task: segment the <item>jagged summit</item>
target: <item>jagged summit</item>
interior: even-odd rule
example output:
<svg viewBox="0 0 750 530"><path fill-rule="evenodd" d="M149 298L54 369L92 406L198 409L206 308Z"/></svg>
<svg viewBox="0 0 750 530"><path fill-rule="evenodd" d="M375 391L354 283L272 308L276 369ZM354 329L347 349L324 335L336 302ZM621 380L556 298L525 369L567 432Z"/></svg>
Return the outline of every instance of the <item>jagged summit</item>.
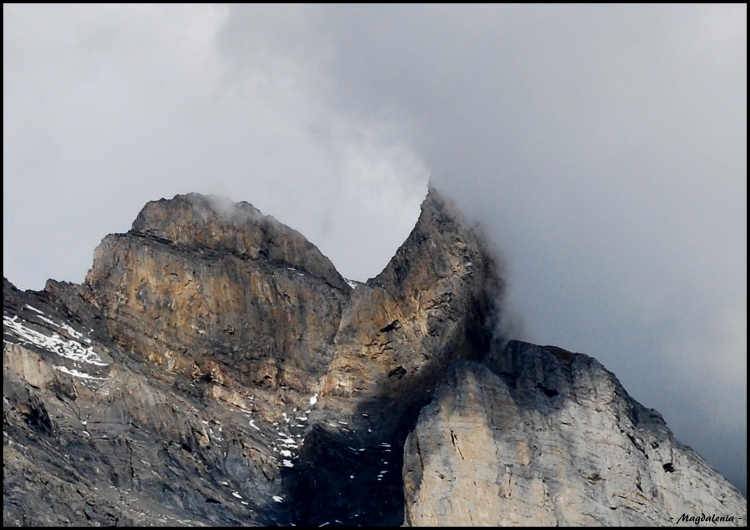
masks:
<svg viewBox="0 0 750 530"><path fill-rule="evenodd" d="M185 195L177 195L171 200L163 199L147 203L135 220L128 235L143 235L161 239L185 249L194 250L207 250L230 253L245 259L262 259L284 266L293 267L323 279L335 287L348 292L349 286L328 259L300 233L286 226L270 216L265 216L248 202L235 203L226 198L192 193Z"/></svg>
<svg viewBox="0 0 750 530"><path fill-rule="evenodd" d="M477 228L470 226L452 202L444 198L434 187L430 187L426 197L421 206L421 213L414 228L384 270L372 280L375 284L392 285L395 293L403 292L402 285L411 270L410 263L416 259L422 261L422 270L430 270L437 278L446 278L456 273L470 277L474 269L481 267L477 272L493 283L486 288L501 293L503 283L497 271L493 254L486 246L484 235L477 232Z"/></svg>
<svg viewBox="0 0 750 530"><path fill-rule="evenodd" d="M746 524L746 500L697 455L674 440L662 419L630 398L611 373L588 356L512 341L503 347L494 333L504 281L480 232L468 224L450 202L430 188L413 231L380 274L364 283L347 284L327 258L300 234L245 203L192 194L147 203L127 233L105 236L83 285L49 280L43 292L20 291L4 278L3 420L4 440L4 525L206 525L595 524L671 524L670 518L707 509L735 516L734 524Z"/></svg>

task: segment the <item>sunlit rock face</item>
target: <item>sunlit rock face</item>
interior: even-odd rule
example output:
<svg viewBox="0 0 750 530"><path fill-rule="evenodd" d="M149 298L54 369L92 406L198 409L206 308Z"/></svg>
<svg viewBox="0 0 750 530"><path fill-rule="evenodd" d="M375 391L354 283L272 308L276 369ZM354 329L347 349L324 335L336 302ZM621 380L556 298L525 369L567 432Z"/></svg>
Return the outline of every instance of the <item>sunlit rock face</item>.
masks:
<svg viewBox="0 0 750 530"><path fill-rule="evenodd" d="M592 357L511 340L504 349L493 350L481 363L464 362L454 365L439 388L432 403L422 410L417 425L406 441L404 461L406 523L413 526L453 525L458 526L646 526L676 524L683 515L735 516L733 521L720 521L733 526L745 526L747 504L738 491L688 447L677 442L658 413L639 404L628 395L614 376Z"/></svg>
<svg viewBox="0 0 750 530"><path fill-rule="evenodd" d="M82 286L50 280L42 292L21 292L4 278L3 377L4 525L163 525L640 524L665 523L680 509L737 509L744 524L747 503L694 453L674 441L659 416L631 400L610 373L587 356L512 342L503 350L495 336L504 282L479 228L468 225L451 204L430 188L415 228L380 275L363 283L344 280L328 259L300 234L247 204L193 194L147 203L128 233L105 236Z"/></svg>
<svg viewBox="0 0 750 530"><path fill-rule="evenodd" d="M297 232L262 214L247 203L227 204L216 199L193 194L147 204L127 234L108 235L96 250L94 263L81 292L104 313L110 336L120 345L166 367L168 371L186 374L197 372L212 378L212 369L223 383L236 382L246 388L259 385L270 390L285 385L299 392L309 392L328 367L333 354L333 338L351 288L318 249Z"/></svg>

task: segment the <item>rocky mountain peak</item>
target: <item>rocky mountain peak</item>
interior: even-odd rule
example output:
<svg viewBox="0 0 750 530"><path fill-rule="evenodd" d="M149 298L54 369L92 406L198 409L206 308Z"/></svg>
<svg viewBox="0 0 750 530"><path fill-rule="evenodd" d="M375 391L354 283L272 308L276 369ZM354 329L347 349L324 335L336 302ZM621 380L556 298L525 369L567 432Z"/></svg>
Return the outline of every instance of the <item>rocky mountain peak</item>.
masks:
<svg viewBox="0 0 750 530"><path fill-rule="evenodd" d="M394 293L401 293L406 277L413 273L410 264L418 259L432 275L431 280L446 278L453 275L469 278L479 264L479 274L490 277L500 285L492 253L488 251L485 239L477 226L471 227L461 213L434 188L430 187L427 195L421 206L421 213L414 228L384 270L372 282L391 287Z"/></svg>
<svg viewBox="0 0 750 530"><path fill-rule="evenodd" d="M138 215L129 234L159 239L187 250L230 253L243 259L263 259L281 266L293 267L323 279L333 286L346 291L349 287L330 261L300 233L279 222L271 216L266 216L250 204L244 201L237 203L222 197L191 193L184 195L177 195L171 200L163 199L147 203Z"/></svg>
<svg viewBox="0 0 750 530"><path fill-rule="evenodd" d="M746 500L695 453L675 440L659 415L634 401L611 373L592 358L558 348L511 341L504 345L494 335L504 283L494 256L479 228L470 225L449 201L430 188L413 231L380 274L364 283L347 284L328 259L300 234L247 204L192 193L147 203L127 233L105 236L83 285L49 280L43 292L20 291L4 278L3 418L4 434L4 525L336 525L670 524L681 512L735 515L734 524L746 524Z"/></svg>

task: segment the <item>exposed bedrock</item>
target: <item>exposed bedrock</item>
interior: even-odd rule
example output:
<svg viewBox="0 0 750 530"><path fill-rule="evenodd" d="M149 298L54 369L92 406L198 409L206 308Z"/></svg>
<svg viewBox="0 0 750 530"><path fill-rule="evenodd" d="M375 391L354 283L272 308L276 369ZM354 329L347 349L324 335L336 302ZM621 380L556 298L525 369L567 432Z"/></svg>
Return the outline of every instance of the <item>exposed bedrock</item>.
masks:
<svg viewBox="0 0 750 530"><path fill-rule="evenodd" d="M407 439L404 458L404 475L406 522L413 526L447 525L514 526L644 526L676 524L682 515L735 516L730 525L745 526L747 505L742 495L690 448L676 441L658 412L642 406L627 394L615 377L593 358L552 347L512 341L502 350L494 351L480 363L467 361L453 365L431 404L422 410L416 427Z"/></svg>
<svg viewBox="0 0 750 530"><path fill-rule="evenodd" d="M480 229L469 225L451 204L430 188L414 229L382 272L365 283L345 281L328 259L300 234L247 204L192 194L147 203L127 233L105 236L83 285L49 280L43 292L20 291L3 279L3 387L4 525L333 525L668 524L683 511L734 515L741 525L746 523L746 500L696 454L675 440L658 414L631 400L614 376L589 356L512 341L503 349L496 331L504 283Z"/></svg>

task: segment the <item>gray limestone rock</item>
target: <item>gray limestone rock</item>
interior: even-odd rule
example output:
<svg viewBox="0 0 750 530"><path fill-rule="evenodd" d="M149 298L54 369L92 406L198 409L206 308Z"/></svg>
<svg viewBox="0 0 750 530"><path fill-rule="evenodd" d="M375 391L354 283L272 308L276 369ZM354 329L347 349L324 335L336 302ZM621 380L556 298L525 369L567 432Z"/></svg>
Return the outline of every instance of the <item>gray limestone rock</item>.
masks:
<svg viewBox="0 0 750 530"><path fill-rule="evenodd" d="M747 503L738 491L688 447L677 442L658 413L639 404L626 393L614 375L593 358L556 348L511 341L503 350L495 350L482 363L464 362L454 366L438 389L434 401L422 410L416 427L405 444L404 466L405 520L411 526L453 525L458 526L663 526L676 524L684 513L689 516L708 514L734 517L720 524L746 526Z"/></svg>

